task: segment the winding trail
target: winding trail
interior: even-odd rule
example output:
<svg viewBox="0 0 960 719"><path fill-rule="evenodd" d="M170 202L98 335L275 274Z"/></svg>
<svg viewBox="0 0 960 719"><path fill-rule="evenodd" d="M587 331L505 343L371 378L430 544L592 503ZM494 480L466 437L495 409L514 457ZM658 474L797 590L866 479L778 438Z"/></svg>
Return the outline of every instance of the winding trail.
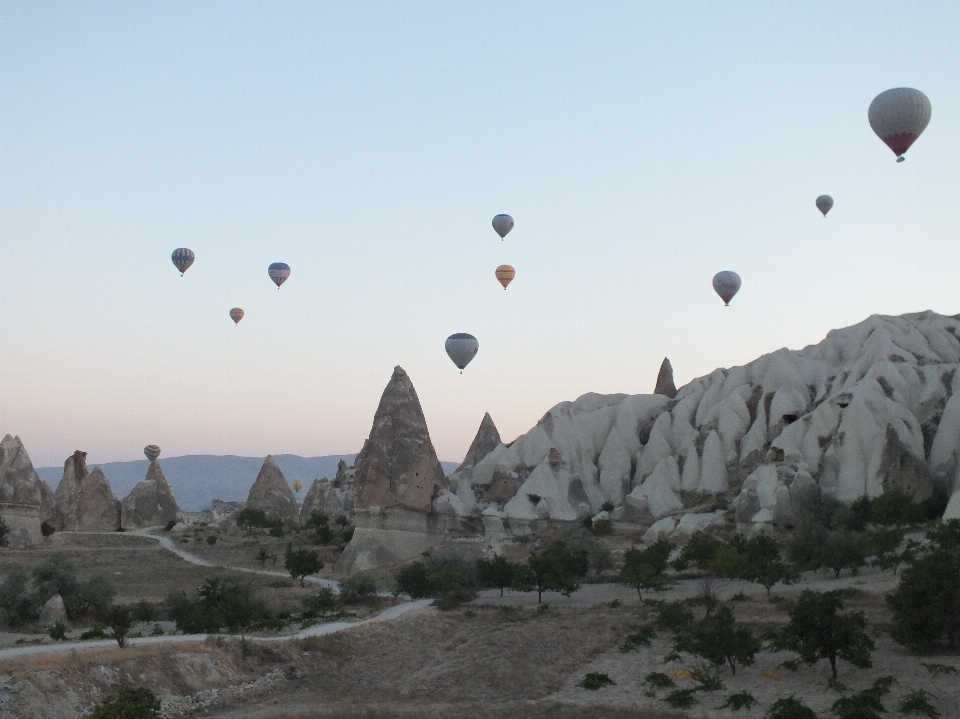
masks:
<svg viewBox="0 0 960 719"><path fill-rule="evenodd" d="M373 623L392 620L410 612L427 609L433 600L424 599L404 603L390 607L374 617L354 622L335 622L314 625L292 634L269 637L246 637L250 641L284 641L331 634ZM112 536L131 536L146 537L158 541L161 546L185 561L196 566L215 567L254 574L288 578L289 574L280 571L242 567L230 567L206 560L177 546L170 537L151 534L151 528L117 534L113 532L88 532L76 534L108 534ZM115 639L100 640L13 647L0 650L0 660L29 656L46 655L67 652L109 648L118 646ZM126 641L127 646L139 646L169 643L203 642L210 634L191 634L133 638ZM339 584L334 580L308 576L305 581L339 591Z"/></svg>

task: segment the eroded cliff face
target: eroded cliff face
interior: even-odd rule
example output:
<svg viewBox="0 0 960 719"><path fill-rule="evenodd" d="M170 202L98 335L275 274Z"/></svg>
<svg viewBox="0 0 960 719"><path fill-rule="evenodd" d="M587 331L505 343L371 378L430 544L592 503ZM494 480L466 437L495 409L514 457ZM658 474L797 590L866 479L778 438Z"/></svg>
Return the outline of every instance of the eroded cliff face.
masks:
<svg viewBox="0 0 960 719"><path fill-rule="evenodd" d="M654 395L589 395L553 407L535 427L508 446L500 445L472 466L465 464L448 478L450 486L435 498L435 511L458 516L483 516L485 521L577 520L613 505L613 518L647 524L696 511L718 521L727 505L743 523L791 522L797 505L819 491L848 504L864 494L872 497L892 488L912 492L919 501L936 491L952 497L946 517L960 517L960 397L954 393L954 377L960 365L960 319L926 312L895 317L874 316L853 327L832 331L823 342L798 350L781 349L741 367L719 369L680 388L671 399L672 374L665 360Z"/></svg>
<svg viewBox="0 0 960 719"><path fill-rule="evenodd" d="M159 462L155 460L150 463L144 480L136 485L130 493L121 503L121 523L124 529L136 529L154 526L164 526L171 521L180 521L181 513L170 485L164 475Z"/></svg>
<svg viewBox="0 0 960 719"><path fill-rule="evenodd" d="M65 461L63 476L55 494L57 509L57 528L69 531L114 531L120 527L120 502L114 495L107 479L99 467L88 473L86 462L86 453L78 450Z"/></svg>
<svg viewBox="0 0 960 719"><path fill-rule="evenodd" d="M34 546L42 541L41 525L44 511L50 509L51 498L44 490L49 490L40 479L35 470L28 454L19 437L6 435L0 443L0 515L7 526L7 541L11 547L20 548Z"/></svg>

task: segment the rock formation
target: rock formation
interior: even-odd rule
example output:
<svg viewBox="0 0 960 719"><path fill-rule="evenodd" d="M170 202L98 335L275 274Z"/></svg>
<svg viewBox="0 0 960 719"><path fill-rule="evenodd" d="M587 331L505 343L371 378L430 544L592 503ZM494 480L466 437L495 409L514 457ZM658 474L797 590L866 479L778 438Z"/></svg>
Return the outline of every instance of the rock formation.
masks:
<svg viewBox="0 0 960 719"><path fill-rule="evenodd" d="M57 528L69 531L114 531L120 527L120 502L114 495L105 476L98 466L89 474L86 465L86 453L78 450L65 461L63 476L55 494L57 509Z"/></svg>
<svg viewBox="0 0 960 719"><path fill-rule="evenodd" d="M272 455L268 455L265 460L255 482L251 488L245 506L263 510L268 518L284 521L290 521L297 525L299 521L299 510L294 494Z"/></svg>
<svg viewBox="0 0 960 719"><path fill-rule="evenodd" d="M597 513L605 502L613 503L612 519L658 525L674 534L719 519L715 509L730 506L729 513L743 525L791 524L799 508L820 492L846 503L891 490L909 491L918 502L937 492L951 499L945 517L960 516L960 394L953 391L960 386L960 319L925 312L897 317L873 316L858 325L829 333L823 342L795 352L783 348L741 367L719 369L684 386L670 399L671 373L665 360L654 395L589 395L553 407L536 426L507 447L501 445L473 467L459 469L449 478L450 488L434 501L437 511L460 517L481 517L487 527L520 533L543 519L569 521Z"/></svg>
<svg viewBox="0 0 960 719"><path fill-rule="evenodd" d="M305 497L300 510L300 518L301 524L305 523L313 511L321 511L332 521L342 514L351 520L354 512L354 501L352 492L341 488L336 484L336 480L332 481L324 477L313 481Z"/></svg>
<svg viewBox="0 0 960 719"><path fill-rule="evenodd" d="M42 484L19 437L6 435L0 443L0 515L7 527L7 539L9 546L19 548L33 546L42 541L41 525Z"/></svg>
<svg viewBox="0 0 960 719"><path fill-rule="evenodd" d="M456 471L462 470L468 467L473 467L501 444L500 435L489 413L485 413L477 433L467 452L463 461Z"/></svg>
<svg viewBox="0 0 960 719"><path fill-rule="evenodd" d="M135 529L153 526L164 526L171 521L178 522L182 517L171 488L165 477L158 461L151 461L144 480L136 485L130 493L121 503L121 526L125 529Z"/></svg>
<svg viewBox="0 0 960 719"><path fill-rule="evenodd" d="M356 459L354 470L355 519L356 529L353 538L338 559L336 566L339 570L359 571L414 558L431 547L434 534L442 529L433 510L433 499L446 484L443 470L433 447L419 400L410 378L398 365L384 391L374 419L370 435Z"/></svg>
<svg viewBox="0 0 960 719"><path fill-rule="evenodd" d="M674 382L672 366L668 358L664 358L658 374L654 390L654 394L662 395L672 399L676 397L677 393L677 389Z"/></svg>
<svg viewBox="0 0 960 719"><path fill-rule="evenodd" d="M38 621L39 626L46 628L57 622L67 623L67 614L64 601L60 594L55 594L46 601L41 609Z"/></svg>
<svg viewBox="0 0 960 719"><path fill-rule="evenodd" d="M383 394L375 415L371 432L355 462L356 505L363 508L378 507L382 509L400 507L417 512L430 512L433 497L444 484L444 473L429 436L425 418L415 389L406 372L397 365Z"/></svg>

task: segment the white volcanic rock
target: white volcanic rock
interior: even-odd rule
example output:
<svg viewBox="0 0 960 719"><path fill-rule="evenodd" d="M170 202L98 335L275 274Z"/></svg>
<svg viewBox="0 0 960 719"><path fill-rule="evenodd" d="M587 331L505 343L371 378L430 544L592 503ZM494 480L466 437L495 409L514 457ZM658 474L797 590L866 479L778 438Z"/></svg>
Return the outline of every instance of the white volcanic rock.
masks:
<svg viewBox="0 0 960 719"><path fill-rule="evenodd" d="M800 350L780 349L739 368L719 369L680 388L673 399L660 395L589 395L555 406L528 432L498 453L496 466L451 478L451 499L444 500L445 512L480 514L491 508L517 519L581 516L569 489L577 479L594 515L604 501L613 501L621 518L646 521L683 511L684 502L702 502L704 493L735 498L735 513L740 521L792 522L799 506L819 490L846 503L893 489L912 492L918 501L938 490L950 497L960 486L960 403L953 394L953 378L960 365L960 319L925 312L897 317L873 316L854 326L830 332L824 341ZM766 470L748 485L744 480L762 467ZM551 453L554 461L540 467Z"/></svg>
<svg viewBox="0 0 960 719"><path fill-rule="evenodd" d="M121 503L114 495L107 479L99 467L88 473L86 465L86 453L78 450L65 461L64 473L55 493L57 509L58 529L69 531L115 531L120 527L121 513Z"/></svg>
<svg viewBox="0 0 960 719"><path fill-rule="evenodd" d="M44 500L43 484L36 472L20 438L6 435L0 443L0 515L7 527L7 541L12 548L21 548L33 546L42 541L41 525Z"/></svg>
<svg viewBox="0 0 960 719"><path fill-rule="evenodd" d="M266 516L271 519L299 523L299 509L292 490L272 455L268 455L265 460L257 477L250 490L245 506L263 510Z"/></svg>
<svg viewBox="0 0 960 719"><path fill-rule="evenodd" d="M499 433L493 420L489 413L485 413L477 433L467 452L465 457L457 471L474 466L500 445L501 441Z"/></svg>
<svg viewBox="0 0 960 719"><path fill-rule="evenodd" d="M181 519L181 513L171 488L162 471L159 461L155 460L150 463L144 480L136 485L121 503L121 526L125 529L136 529L154 526L166 526L170 521L177 522Z"/></svg>
<svg viewBox="0 0 960 719"><path fill-rule="evenodd" d="M303 525L309 518L311 513L315 511L321 511L332 521L342 515L352 520L354 509L354 502L352 492L337 485L336 480L332 481L326 478L314 479L307 493L300 509L300 521Z"/></svg>
<svg viewBox="0 0 960 719"><path fill-rule="evenodd" d="M38 622L40 626L45 628L57 622L61 622L65 623L67 620L67 614L64 601L61 594L55 594L46 601L40 611Z"/></svg>

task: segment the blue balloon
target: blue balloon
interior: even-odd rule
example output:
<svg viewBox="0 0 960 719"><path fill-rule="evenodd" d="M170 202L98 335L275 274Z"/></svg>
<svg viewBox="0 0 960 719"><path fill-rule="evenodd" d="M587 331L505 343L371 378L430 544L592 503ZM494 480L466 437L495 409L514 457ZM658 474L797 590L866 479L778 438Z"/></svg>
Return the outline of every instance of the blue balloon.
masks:
<svg viewBox="0 0 960 719"><path fill-rule="evenodd" d="M171 259L173 263L181 273L181 276L192 265L195 259L195 253L191 250L187 248L179 248L174 250L171 256Z"/></svg>

